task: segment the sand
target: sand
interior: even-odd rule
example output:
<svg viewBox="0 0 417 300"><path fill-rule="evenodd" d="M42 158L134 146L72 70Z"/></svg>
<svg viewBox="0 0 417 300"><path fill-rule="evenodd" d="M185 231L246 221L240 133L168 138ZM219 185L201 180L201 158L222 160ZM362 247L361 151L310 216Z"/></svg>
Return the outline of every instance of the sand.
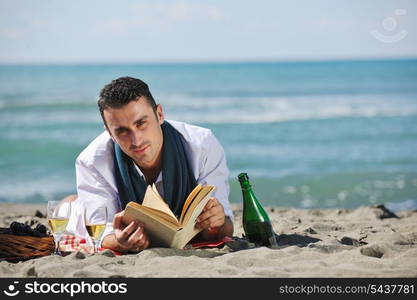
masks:
<svg viewBox="0 0 417 300"><path fill-rule="evenodd" d="M197 249L183 250L156 248L147 249L138 254L116 256L109 250L97 254L87 255L81 252L75 252L65 257L49 256L17 263L0 261L0 277L146 277L372 277L417 277L417 210L397 212L394 216L382 206L377 207L361 207L357 209L307 210L291 208L267 208L275 230L280 236L279 249L271 249L263 247L244 249L226 246L220 249ZM13 221L46 224L45 213L45 205L31 204L0 204L0 227L7 227ZM235 237L242 237L243 230L241 223L242 208L238 205L234 205L235 221Z"/></svg>

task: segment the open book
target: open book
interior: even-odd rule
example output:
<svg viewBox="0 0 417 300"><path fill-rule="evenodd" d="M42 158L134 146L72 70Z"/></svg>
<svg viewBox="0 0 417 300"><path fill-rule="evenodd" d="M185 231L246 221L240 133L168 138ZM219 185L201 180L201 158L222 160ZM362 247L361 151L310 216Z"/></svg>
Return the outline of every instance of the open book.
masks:
<svg viewBox="0 0 417 300"><path fill-rule="evenodd" d="M185 201L179 219L174 214L170 209L168 205L159 194L155 186L155 184L147 188L142 204L131 202L126 206L123 218L123 223L128 224L133 220L137 220L145 224L145 231L149 238L152 246L166 247L182 249L193 237L202 230L195 227L196 220L203 210L215 188L214 186L208 185L197 185L189 195Z"/></svg>

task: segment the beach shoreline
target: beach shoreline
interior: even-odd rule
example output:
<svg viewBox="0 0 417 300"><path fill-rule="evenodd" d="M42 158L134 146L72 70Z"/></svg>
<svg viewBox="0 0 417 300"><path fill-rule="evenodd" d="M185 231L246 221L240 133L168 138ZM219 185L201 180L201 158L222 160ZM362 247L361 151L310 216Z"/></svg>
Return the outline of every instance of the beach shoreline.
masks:
<svg viewBox="0 0 417 300"><path fill-rule="evenodd" d="M221 248L184 250L157 248L147 249L138 254L116 256L109 251L91 255L75 252L65 257L49 256L17 263L0 261L0 277L84 277L157 277L304 277L308 278L325 277L417 277L417 210L398 211L394 214L381 206L365 206L354 209L303 209L279 207L266 207L274 228L279 237L279 249L271 249L264 247L241 250L227 246ZM47 224L45 204L16 204L0 203L0 227L8 227L12 221ZM241 223L242 205L232 204L234 215L235 237L242 237L243 229Z"/></svg>

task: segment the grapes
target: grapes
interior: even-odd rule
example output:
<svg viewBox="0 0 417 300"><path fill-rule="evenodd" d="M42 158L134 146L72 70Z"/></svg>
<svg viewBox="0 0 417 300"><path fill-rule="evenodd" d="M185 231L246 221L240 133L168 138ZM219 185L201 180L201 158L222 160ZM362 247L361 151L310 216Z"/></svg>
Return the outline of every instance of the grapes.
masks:
<svg viewBox="0 0 417 300"><path fill-rule="evenodd" d="M47 237L47 228L42 224L37 224L37 225L33 230L29 225L14 221L10 225L10 234L22 236Z"/></svg>
<svg viewBox="0 0 417 300"><path fill-rule="evenodd" d="M39 223L35 228L35 231L36 229L39 233L43 234L46 234L47 230L46 226L43 226L45 225Z"/></svg>
<svg viewBox="0 0 417 300"><path fill-rule="evenodd" d="M37 237L42 237L41 233L39 231L33 230L32 234L30 235Z"/></svg>
<svg viewBox="0 0 417 300"><path fill-rule="evenodd" d="M24 225L23 228L23 235L29 235L29 237L32 233L33 232L30 226L28 225Z"/></svg>
<svg viewBox="0 0 417 300"><path fill-rule="evenodd" d="M17 222L15 222L15 221L11 223L10 227L12 234L17 235L25 235L24 232L24 228L25 224Z"/></svg>

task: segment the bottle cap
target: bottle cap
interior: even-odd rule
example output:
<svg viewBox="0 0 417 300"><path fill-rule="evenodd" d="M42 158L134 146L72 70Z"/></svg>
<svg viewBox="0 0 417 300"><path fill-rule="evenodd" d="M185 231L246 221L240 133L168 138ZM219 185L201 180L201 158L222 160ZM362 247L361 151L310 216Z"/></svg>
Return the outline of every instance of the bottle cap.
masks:
<svg viewBox="0 0 417 300"><path fill-rule="evenodd" d="M241 183L245 181L249 181L249 177L248 177L247 173L240 173L238 176L239 182L241 182Z"/></svg>

